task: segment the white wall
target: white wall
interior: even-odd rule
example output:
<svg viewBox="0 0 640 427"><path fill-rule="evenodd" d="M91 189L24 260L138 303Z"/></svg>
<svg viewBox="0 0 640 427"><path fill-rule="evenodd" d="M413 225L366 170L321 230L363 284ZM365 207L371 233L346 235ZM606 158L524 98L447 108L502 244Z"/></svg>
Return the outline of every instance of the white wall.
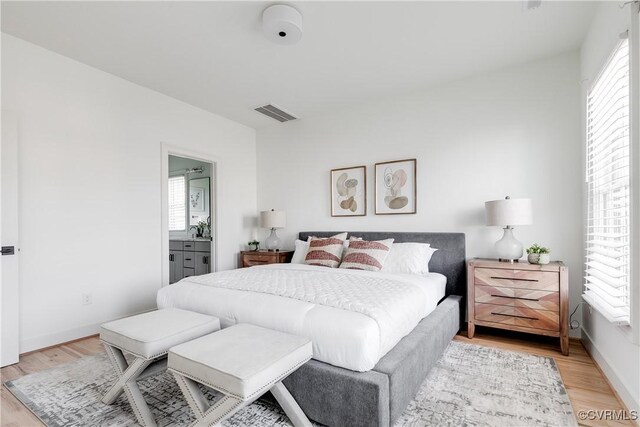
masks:
<svg viewBox="0 0 640 427"><path fill-rule="evenodd" d="M219 268L235 268L238 251L252 235L256 208L256 159L254 130L157 93L10 36L2 34L2 108L16 112L19 122L19 159L21 242L21 352L95 333L97 323L153 308L161 280L161 142L217 157L219 161ZM93 305L81 306L81 293L92 293Z"/></svg>
<svg viewBox="0 0 640 427"><path fill-rule="evenodd" d="M442 87L367 105L363 107L260 129L257 134L258 166L258 209L278 208L287 211L287 227L279 233L290 247L296 233L303 230L454 231L467 233L467 257L492 256L493 244L502 234L501 228L484 226L484 202L506 196L533 198L535 225L516 228L516 236L527 245L537 242L551 248L553 258L565 261L570 269L571 308L578 304L581 284L581 164L579 70L577 52L452 83ZM418 213L414 215L379 216L373 215L373 166L375 162L416 157L418 164ZM368 213L367 217L335 218L330 217L330 169L355 165L368 165ZM268 231L262 230L259 237L263 238Z"/></svg>
<svg viewBox="0 0 640 427"><path fill-rule="evenodd" d="M595 310L590 310L586 304L583 313L583 341L605 373L629 409L640 411L640 347L637 340L634 344L634 332L637 338L640 313L634 312L631 317L636 321L635 332L629 327L614 326ZM601 2L595 14L591 26L581 50L581 60L583 121L586 116L584 112L587 91L596 78L620 39L618 34L629 29L630 19L629 6L621 9L617 2ZM639 304L636 297L636 311ZM638 287L637 280L633 284Z"/></svg>

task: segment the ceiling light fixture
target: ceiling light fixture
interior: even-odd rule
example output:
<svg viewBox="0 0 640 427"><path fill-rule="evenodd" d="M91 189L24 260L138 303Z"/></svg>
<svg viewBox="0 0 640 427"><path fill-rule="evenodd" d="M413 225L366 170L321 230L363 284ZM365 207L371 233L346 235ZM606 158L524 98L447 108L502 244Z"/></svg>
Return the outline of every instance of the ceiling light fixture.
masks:
<svg viewBox="0 0 640 427"><path fill-rule="evenodd" d="M266 38L278 44L289 45L297 43L302 37L302 15L293 7L285 5L273 5L264 10L262 17L263 31Z"/></svg>

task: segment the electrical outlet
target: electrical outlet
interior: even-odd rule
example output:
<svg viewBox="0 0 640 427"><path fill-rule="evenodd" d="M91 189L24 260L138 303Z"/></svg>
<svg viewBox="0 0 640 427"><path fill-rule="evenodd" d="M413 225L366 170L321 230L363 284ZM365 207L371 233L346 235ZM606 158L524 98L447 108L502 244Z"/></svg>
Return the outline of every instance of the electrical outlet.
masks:
<svg viewBox="0 0 640 427"><path fill-rule="evenodd" d="M92 303L92 294L88 293L84 293L86 294L82 294L82 305L91 305Z"/></svg>

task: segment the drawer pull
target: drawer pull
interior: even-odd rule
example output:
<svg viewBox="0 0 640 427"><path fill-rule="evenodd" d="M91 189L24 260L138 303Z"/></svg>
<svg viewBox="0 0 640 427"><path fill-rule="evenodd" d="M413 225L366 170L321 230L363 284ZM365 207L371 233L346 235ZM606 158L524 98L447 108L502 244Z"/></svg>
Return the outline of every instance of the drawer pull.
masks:
<svg viewBox="0 0 640 427"><path fill-rule="evenodd" d="M183 260L187 261L191 261L191 258L186 258Z"/></svg>
<svg viewBox="0 0 640 427"><path fill-rule="evenodd" d="M516 297L512 296L499 295L491 294L491 297L495 297L504 298L521 300L532 301L539 301L539 299L535 298Z"/></svg>
<svg viewBox="0 0 640 427"><path fill-rule="evenodd" d="M249 260L250 263L260 264L264 264L269 262L265 260L264 260Z"/></svg>
<svg viewBox="0 0 640 427"><path fill-rule="evenodd" d="M492 315L496 315L510 317L520 318L532 320L539 320L538 318L534 317L522 316L518 315L514 315L501 313L491 312Z"/></svg>
<svg viewBox="0 0 640 427"><path fill-rule="evenodd" d="M531 279L515 278L503 277L495 276L491 276L492 279L511 280L519 281L534 282L539 282L539 280L537 279Z"/></svg>

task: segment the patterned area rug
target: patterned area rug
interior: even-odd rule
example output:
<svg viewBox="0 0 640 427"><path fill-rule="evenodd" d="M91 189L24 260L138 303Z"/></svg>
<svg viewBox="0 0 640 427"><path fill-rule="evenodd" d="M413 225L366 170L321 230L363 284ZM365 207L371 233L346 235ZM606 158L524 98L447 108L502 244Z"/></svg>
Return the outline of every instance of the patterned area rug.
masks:
<svg viewBox="0 0 640 427"><path fill-rule="evenodd" d="M425 380L416 396L396 423L396 427L441 426L576 426L569 399L554 361L550 358L484 347L453 341ZM123 395L112 407L100 402L101 396L115 379L105 354L85 357L71 363L4 383L8 389L48 426L136 426L135 418ZM190 411L171 375L164 373L140 381L140 387L160 427L187 425L194 421ZM224 426L290 426L288 419L280 409L269 402L259 400L224 422ZM219 398L209 391L209 399L214 400Z"/></svg>

